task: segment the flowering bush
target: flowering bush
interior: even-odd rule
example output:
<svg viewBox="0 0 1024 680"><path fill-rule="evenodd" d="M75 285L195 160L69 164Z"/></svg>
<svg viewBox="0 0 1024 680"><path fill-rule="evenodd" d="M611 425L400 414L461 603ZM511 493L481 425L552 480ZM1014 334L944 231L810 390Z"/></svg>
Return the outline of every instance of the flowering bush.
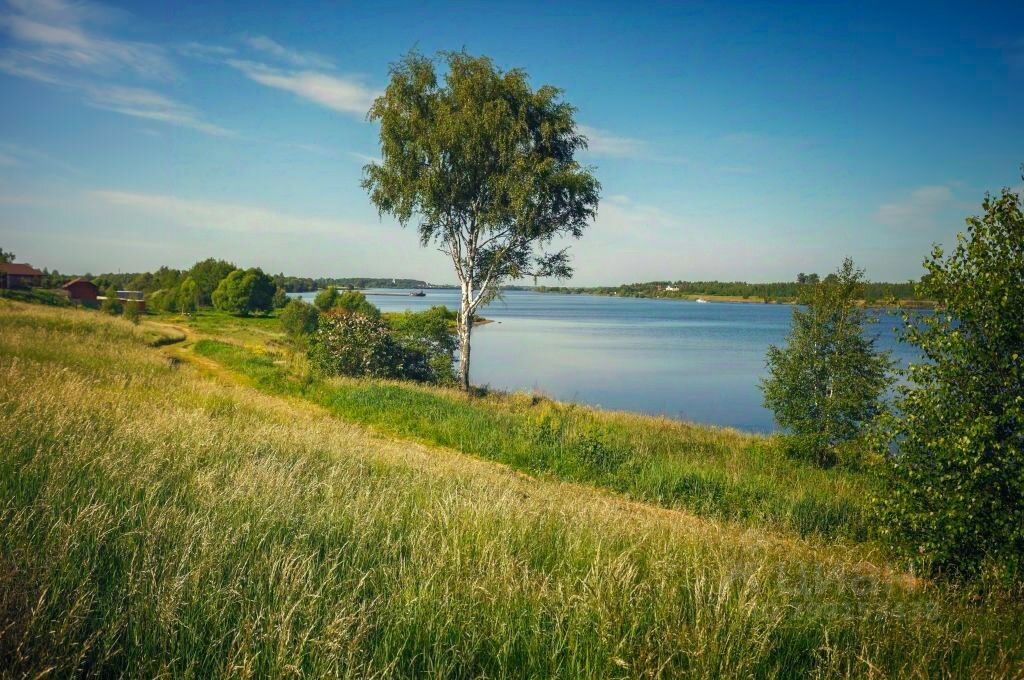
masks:
<svg viewBox="0 0 1024 680"><path fill-rule="evenodd" d="M313 336L309 352L310 361L316 370L326 375L342 375L358 377L397 378L402 377L402 350L392 337L390 327L382 320L342 310L332 310L321 314L318 328Z"/></svg>

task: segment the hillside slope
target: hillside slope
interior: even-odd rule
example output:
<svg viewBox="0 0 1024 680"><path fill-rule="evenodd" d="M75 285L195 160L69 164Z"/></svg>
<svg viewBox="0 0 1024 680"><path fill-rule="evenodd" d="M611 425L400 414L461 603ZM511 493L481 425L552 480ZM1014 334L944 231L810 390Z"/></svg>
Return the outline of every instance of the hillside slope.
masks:
<svg viewBox="0 0 1024 680"><path fill-rule="evenodd" d="M6 677L83 672L99 675L223 677L527 676L538 677L851 675L856 676L1013 676L1024 664L1024 617L1019 606L994 598L981 604L900 573L870 548L801 539L791 534L631 501L602 489L527 475L441 447L376 434L304 399L269 395L210 369L175 360L154 345L176 339L154 325L138 327L94 313L0 303L0 667Z"/></svg>

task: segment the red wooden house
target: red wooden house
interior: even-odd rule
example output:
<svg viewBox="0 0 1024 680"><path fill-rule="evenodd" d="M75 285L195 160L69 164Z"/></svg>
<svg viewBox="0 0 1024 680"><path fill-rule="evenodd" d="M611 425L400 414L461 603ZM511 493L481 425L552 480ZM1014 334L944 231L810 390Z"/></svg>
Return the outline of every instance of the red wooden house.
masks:
<svg viewBox="0 0 1024 680"><path fill-rule="evenodd" d="M92 305L96 303L99 292L98 287L90 281L81 278L77 278L65 284L62 288L67 294L69 299L74 303Z"/></svg>
<svg viewBox="0 0 1024 680"><path fill-rule="evenodd" d="M42 281L43 273L27 264L19 263L0 263L0 289L28 288L40 285Z"/></svg>

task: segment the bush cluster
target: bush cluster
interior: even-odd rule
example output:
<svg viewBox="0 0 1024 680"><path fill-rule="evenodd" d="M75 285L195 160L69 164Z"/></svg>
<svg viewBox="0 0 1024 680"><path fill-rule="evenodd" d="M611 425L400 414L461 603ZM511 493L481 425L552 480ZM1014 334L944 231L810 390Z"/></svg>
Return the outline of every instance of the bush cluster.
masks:
<svg viewBox="0 0 1024 680"><path fill-rule="evenodd" d="M445 383L453 380L452 355L454 348L450 325L438 321L446 316L447 311L406 314L396 330L384 318L336 308L319 314L317 328L310 339L309 357L311 365L321 374L411 380L422 382Z"/></svg>

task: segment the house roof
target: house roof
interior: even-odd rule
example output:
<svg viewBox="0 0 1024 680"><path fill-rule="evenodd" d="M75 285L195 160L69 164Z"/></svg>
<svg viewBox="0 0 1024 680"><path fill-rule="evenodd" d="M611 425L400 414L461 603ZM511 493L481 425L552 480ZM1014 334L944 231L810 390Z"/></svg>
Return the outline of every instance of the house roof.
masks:
<svg viewBox="0 0 1024 680"><path fill-rule="evenodd" d="M64 284L62 288L66 289L70 287L75 284L81 283L85 283L95 287L97 285L87 279L82 278L78 277Z"/></svg>
<svg viewBox="0 0 1024 680"><path fill-rule="evenodd" d="M27 264L21 263L0 263L0 273L11 275L26 276L42 276L43 273Z"/></svg>

